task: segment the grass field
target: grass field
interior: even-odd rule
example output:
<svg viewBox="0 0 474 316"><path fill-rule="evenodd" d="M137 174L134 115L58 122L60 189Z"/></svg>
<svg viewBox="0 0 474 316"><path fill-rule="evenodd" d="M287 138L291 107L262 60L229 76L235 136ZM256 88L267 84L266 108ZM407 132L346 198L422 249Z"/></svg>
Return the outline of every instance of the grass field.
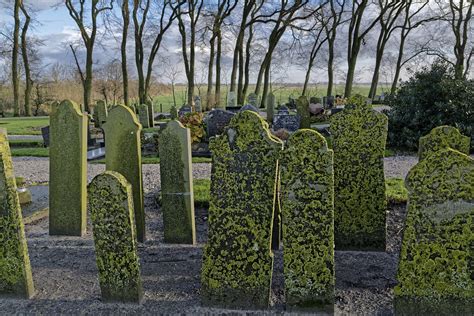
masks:
<svg viewBox="0 0 474 316"><path fill-rule="evenodd" d="M8 118L0 118L0 128L6 128L9 135L41 135L41 128L49 125L49 117L10 117Z"/></svg>

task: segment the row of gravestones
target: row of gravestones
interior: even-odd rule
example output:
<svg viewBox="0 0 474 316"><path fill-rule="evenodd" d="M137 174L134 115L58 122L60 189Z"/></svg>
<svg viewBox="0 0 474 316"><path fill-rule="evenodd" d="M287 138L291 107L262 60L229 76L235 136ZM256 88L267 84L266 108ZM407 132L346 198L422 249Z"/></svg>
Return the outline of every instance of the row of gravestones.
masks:
<svg viewBox="0 0 474 316"><path fill-rule="evenodd" d="M132 105L129 107L132 111L138 115L138 120L143 128L150 128L154 127L154 112L153 103L150 99L147 103L148 104ZM107 104L103 101L98 101L94 107L93 114L94 121L97 128L102 128L105 123L106 123L108 115L108 108Z"/></svg>

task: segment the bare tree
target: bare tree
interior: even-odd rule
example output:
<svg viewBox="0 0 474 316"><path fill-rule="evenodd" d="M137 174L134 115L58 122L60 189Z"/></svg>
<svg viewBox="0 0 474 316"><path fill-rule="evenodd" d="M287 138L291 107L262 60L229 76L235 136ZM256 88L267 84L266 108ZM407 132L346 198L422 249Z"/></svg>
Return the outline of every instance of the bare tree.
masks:
<svg viewBox="0 0 474 316"><path fill-rule="evenodd" d="M127 62L127 46L128 30L130 22L129 0L122 0L121 12L123 24L122 29L121 55L121 62L123 85L123 98L125 106L129 106L129 80Z"/></svg>
<svg viewBox="0 0 474 316"><path fill-rule="evenodd" d="M20 83L18 67L19 42L20 23L21 23L19 14L21 5L23 0L15 0L14 5L14 28L13 35L12 58L12 74L13 96L13 104L14 116L20 116L19 93L19 87Z"/></svg>
<svg viewBox="0 0 474 316"><path fill-rule="evenodd" d="M33 86L33 81L31 72L30 61L29 63L28 40L27 35L31 20L30 16L27 9L21 0L20 8L23 14L25 19L22 27L21 36L21 47L23 63L25 74L25 80L24 103L24 112L25 116L31 116L31 94Z"/></svg>

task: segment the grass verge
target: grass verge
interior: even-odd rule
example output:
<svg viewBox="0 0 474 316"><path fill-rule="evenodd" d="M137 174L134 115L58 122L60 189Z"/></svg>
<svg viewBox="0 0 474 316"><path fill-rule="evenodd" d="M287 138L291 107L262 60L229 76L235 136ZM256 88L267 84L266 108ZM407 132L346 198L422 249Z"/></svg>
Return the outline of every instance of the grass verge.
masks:
<svg viewBox="0 0 474 316"><path fill-rule="evenodd" d="M0 128L6 128L9 135L41 135L41 127L49 126L49 117L10 117L8 118L0 118Z"/></svg>

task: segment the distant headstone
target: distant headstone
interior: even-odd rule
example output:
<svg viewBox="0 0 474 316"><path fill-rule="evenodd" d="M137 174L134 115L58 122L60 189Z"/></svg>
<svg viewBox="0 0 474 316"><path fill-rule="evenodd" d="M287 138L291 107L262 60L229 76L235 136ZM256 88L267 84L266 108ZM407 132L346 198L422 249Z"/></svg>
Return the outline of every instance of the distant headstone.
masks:
<svg viewBox="0 0 474 316"><path fill-rule="evenodd" d="M380 250L385 252L386 228L386 206L384 165L383 161L388 127L388 119L384 114L374 111L371 107L364 104L346 108L338 114L331 116L330 125L330 132L333 138L335 185L335 239L336 249Z"/></svg>
<svg viewBox="0 0 474 316"><path fill-rule="evenodd" d="M159 149L160 165L162 212L164 225L164 242L169 243L195 244L196 240L194 208L192 168L191 147L191 137L190 130L186 128L178 121L171 121L160 135Z"/></svg>
<svg viewBox="0 0 474 316"><path fill-rule="evenodd" d="M96 104L94 108L94 115L93 115L95 123L95 127L100 128L101 128L103 124L107 121L108 111L106 103L101 100L96 103Z"/></svg>
<svg viewBox="0 0 474 316"><path fill-rule="evenodd" d="M206 134L208 138L218 135L222 134L225 128L229 125L232 118L236 115L231 112L219 109L216 109L209 112L206 119L206 125L207 129Z"/></svg>
<svg viewBox="0 0 474 316"><path fill-rule="evenodd" d="M171 119L177 119L179 117L177 108L173 105L170 110L170 115Z"/></svg>
<svg viewBox="0 0 474 316"><path fill-rule="evenodd" d="M44 127L42 127L41 130L43 141L44 148L45 147L49 147L50 141L50 127L48 126Z"/></svg>
<svg viewBox="0 0 474 316"><path fill-rule="evenodd" d="M289 131L289 132L293 132L297 131L300 127L300 117L297 115L286 114L282 114L278 113L274 118L273 123L273 130L285 129Z"/></svg>
<svg viewBox="0 0 474 316"><path fill-rule="evenodd" d="M183 105L179 110L178 115L180 117L185 116L187 114L192 112L192 110L191 106L187 105Z"/></svg>
<svg viewBox="0 0 474 316"><path fill-rule="evenodd" d="M132 187L122 175L116 172L107 171L94 178L88 188L89 198L88 208L91 215L91 223L92 221L97 266L99 273L99 277L102 299L109 302L132 302L139 303L143 295L139 261L137 250L137 239L134 220L133 200Z"/></svg>
<svg viewBox="0 0 474 316"><path fill-rule="evenodd" d="M445 148L436 151L426 157L410 170L405 182L409 193L408 211L400 255L397 279L399 284L394 288L395 299L395 312L400 315L472 315L474 311L474 294L473 271L474 253L473 246L474 192L474 159L456 150Z"/></svg>
<svg viewBox="0 0 474 316"><path fill-rule="evenodd" d="M140 138L141 132L141 126L138 121L136 115L127 107L120 105L112 109L109 114L108 120L104 127L106 138L106 170L111 171L115 171L123 175L132 186L137 236L139 242L145 241L145 216L144 211L143 188L141 158L141 142Z"/></svg>
<svg viewBox="0 0 474 316"><path fill-rule="evenodd" d="M275 107L275 97L273 93L269 93L267 97L267 122L272 123L273 123Z"/></svg>
<svg viewBox="0 0 474 316"><path fill-rule="evenodd" d="M0 129L0 297L18 297L29 298L34 295L34 288L28 251L23 224L22 213L18 198L10 150L5 129Z"/></svg>
<svg viewBox="0 0 474 316"><path fill-rule="evenodd" d="M258 95L256 93L252 93L248 95L247 100L248 104L254 106L254 107L258 107Z"/></svg>
<svg viewBox="0 0 474 316"><path fill-rule="evenodd" d="M335 272L334 265L334 192L333 153L328 147L325 138L314 130L300 130L290 136L281 163L281 181L283 224L284 262L285 293L287 305L291 305L318 310L332 312L334 304Z"/></svg>
<svg viewBox="0 0 474 316"><path fill-rule="evenodd" d="M282 106L278 109L277 114L281 115L279 114L289 114L290 112L289 113L289 108L285 106Z"/></svg>
<svg viewBox="0 0 474 316"><path fill-rule="evenodd" d="M305 96L301 96L297 101L297 111L298 115L300 118L300 128L310 128L310 119L309 104L308 100Z"/></svg>
<svg viewBox="0 0 474 316"><path fill-rule="evenodd" d="M50 117L50 121L49 198L49 235L57 235L80 236L86 231L87 201L86 191L87 181L87 138L88 118L85 113L81 113L78 105L68 100L62 102Z"/></svg>
<svg viewBox="0 0 474 316"><path fill-rule="evenodd" d="M148 106L145 104L141 104L139 105L138 106L138 113L139 121L143 128L149 128L149 115Z"/></svg>
<svg viewBox="0 0 474 316"><path fill-rule="evenodd" d="M266 308L269 304L272 276L273 256L270 248L272 237L272 226L277 176L277 161L284 143L270 135L267 123L258 115L250 111L245 111L237 114L224 134L213 139L210 144L213 157L213 167L211 177L211 192L209 214L209 236L203 255L201 286L203 304L210 305L245 308Z"/></svg>
<svg viewBox="0 0 474 316"><path fill-rule="evenodd" d="M146 103L148 111L148 127L153 128L155 124L154 123L154 119L155 115L154 110L154 104L152 99L150 97L149 99ZM142 126L144 127L143 123Z"/></svg>
<svg viewBox="0 0 474 316"><path fill-rule="evenodd" d="M328 96L326 101L327 103L326 102L327 107L331 108L334 107L335 99L335 97L333 96Z"/></svg>
<svg viewBox="0 0 474 316"><path fill-rule="evenodd" d="M229 91L227 95L227 107L236 107L237 105L237 97L235 92L233 91Z"/></svg>
<svg viewBox="0 0 474 316"><path fill-rule="evenodd" d="M242 106L240 110L239 111L239 112L246 111L251 111L255 113L259 114L259 109L254 106L250 105L246 105Z"/></svg>
<svg viewBox="0 0 474 316"><path fill-rule="evenodd" d="M201 98L199 96L195 96L194 98L195 110L197 112L202 112Z"/></svg>
<svg viewBox="0 0 474 316"><path fill-rule="evenodd" d="M443 149L450 148L454 149L466 154L469 154L470 148L470 138L461 134L459 130L453 127L449 126L440 126L435 128L427 135L420 138L419 143L419 150L418 155L420 160L424 159L429 155L435 152Z"/></svg>

